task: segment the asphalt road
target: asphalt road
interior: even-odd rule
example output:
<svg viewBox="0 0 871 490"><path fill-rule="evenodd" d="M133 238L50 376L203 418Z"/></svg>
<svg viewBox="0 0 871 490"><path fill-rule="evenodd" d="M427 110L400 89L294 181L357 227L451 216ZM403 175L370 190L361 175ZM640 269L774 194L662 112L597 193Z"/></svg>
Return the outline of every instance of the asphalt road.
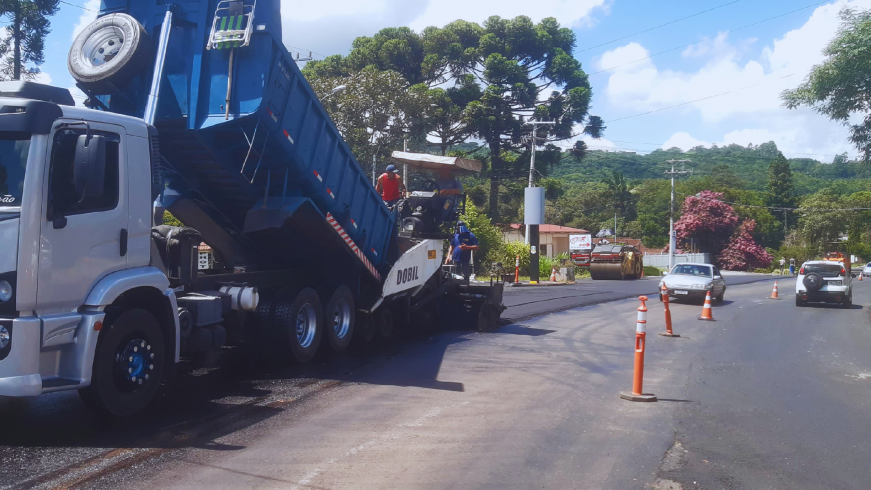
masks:
<svg viewBox="0 0 871 490"><path fill-rule="evenodd" d="M647 277L639 280L613 281L594 281L590 279L581 280L572 285L506 287L503 303L509 308L502 314L502 319L510 323L529 319L555 312L643 295L654 296L658 293L659 277ZM727 287L762 281L775 281L776 277L724 271Z"/></svg>
<svg viewBox="0 0 871 490"><path fill-rule="evenodd" d="M0 488L316 488L320 489L499 488L651 488L666 489L869 488L871 451L871 390L871 330L865 309L795 308L791 298L792 279L780 281L781 301L769 301L771 282L742 285L732 277L725 304L714 307L715 322L698 322L699 304L676 304L672 306L677 340L660 337L662 309L658 301L650 301L645 390L659 395L659 403L639 404L618 399L618 392L630 389L636 300L611 301L584 295L600 284L544 288L506 293L509 319L535 314L523 295L540 296L555 306L565 304L563 289L594 305L509 324L487 333L449 332L274 373L253 370L233 356L216 369L201 369L184 375L153 410L130 421L97 420L70 394L57 394L30 400L0 400ZM622 288L656 288L655 280L615 283L609 295L631 294ZM871 304L871 282L856 283L855 304Z"/></svg>

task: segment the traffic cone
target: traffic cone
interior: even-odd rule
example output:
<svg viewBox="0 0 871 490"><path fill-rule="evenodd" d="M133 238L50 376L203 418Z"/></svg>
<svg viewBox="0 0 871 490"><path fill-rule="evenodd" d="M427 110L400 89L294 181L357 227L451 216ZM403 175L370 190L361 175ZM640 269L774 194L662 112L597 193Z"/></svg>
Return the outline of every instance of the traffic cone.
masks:
<svg viewBox="0 0 871 490"><path fill-rule="evenodd" d="M711 294L709 290L706 295L706 299L705 300L702 314L699 320L710 321L715 321L712 314L711 299Z"/></svg>
<svg viewBox="0 0 871 490"><path fill-rule="evenodd" d="M672 328L672 321L670 311L668 291L667 287L663 283L661 293L664 307L666 330L667 331L663 333L659 333L660 336L671 337L680 337L680 334L674 334Z"/></svg>
<svg viewBox="0 0 871 490"><path fill-rule="evenodd" d="M863 273L860 273L859 277L859 281L863 281Z"/></svg>
<svg viewBox="0 0 871 490"><path fill-rule="evenodd" d="M775 300L779 300L780 299L778 295L778 285L776 280L774 284L773 290L769 299Z"/></svg>
<svg viewBox="0 0 871 490"><path fill-rule="evenodd" d="M555 267L552 267L552 273L550 277L550 281L553 282L554 282L557 280L556 276Z"/></svg>
<svg viewBox="0 0 871 490"><path fill-rule="evenodd" d="M630 393L620 392L620 398L631 401L648 402L656 402L658 398L654 395L649 393L645 394L642 389L643 381L644 361L646 342L646 319L648 310L646 306L647 297L640 296L641 305L637 309L636 338L635 349L633 381L632 391Z"/></svg>

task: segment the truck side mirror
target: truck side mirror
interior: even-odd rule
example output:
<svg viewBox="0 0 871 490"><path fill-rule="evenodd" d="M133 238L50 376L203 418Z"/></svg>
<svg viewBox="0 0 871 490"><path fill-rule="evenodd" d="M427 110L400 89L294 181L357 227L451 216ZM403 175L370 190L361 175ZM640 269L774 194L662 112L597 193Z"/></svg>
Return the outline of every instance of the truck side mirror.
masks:
<svg viewBox="0 0 871 490"><path fill-rule="evenodd" d="M105 187L106 143L105 137L100 135L79 135L76 147L73 173L74 173L75 190L78 195L83 196L99 197L103 195Z"/></svg>

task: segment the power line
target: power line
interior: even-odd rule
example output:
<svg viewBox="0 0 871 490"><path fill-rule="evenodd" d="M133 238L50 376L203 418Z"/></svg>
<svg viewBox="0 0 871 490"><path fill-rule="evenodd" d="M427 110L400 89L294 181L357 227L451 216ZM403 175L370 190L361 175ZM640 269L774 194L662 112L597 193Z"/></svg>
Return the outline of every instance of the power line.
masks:
<svg viewBox="0 0 871 490"><path fill-rule="evenodd" d="M79 8L80 9L85 10L90 12L99 13L99 12L93 10L80 5L74 4L63 0L59 0L60 3Z"/></svg>
<svg viewBox="0 0 871 490"><path fill-rule="evenodd" d="M768 82L770 80L766 80L761 82L740 88L708 96L674 105L661 108L646 112L620 118L606 121L609 124L619 121L651 114L686 105L706 100L751 88ZM795 74L790 74L777 78L784 79L792 76Z"/></svg>
<svg viewBox="0 0 871 490"><path fill-rule="evenodd" d="M667 22L647 29L640 31L593 46L577 51L577 53L581 53L632 37L637 35L642 34L691 18L737 3L744 0L735 0L728 3L717 6L697 13L684 17Z"/></svg>
<svg viewBox="0 0 871 490"><path fill-rule="evenodd" d="M689 47L710 40L715 39L720 36L738 31L794 13L824 4L829 3L830 0L820 2L797 9L772 17L761 20L744 26L720 33L716 36L703 38L698 41L656 53L643 58L624 63L600 70L588 75L591 76L596 75L610 71L620 67L646 60L664 54Z"/></svg>

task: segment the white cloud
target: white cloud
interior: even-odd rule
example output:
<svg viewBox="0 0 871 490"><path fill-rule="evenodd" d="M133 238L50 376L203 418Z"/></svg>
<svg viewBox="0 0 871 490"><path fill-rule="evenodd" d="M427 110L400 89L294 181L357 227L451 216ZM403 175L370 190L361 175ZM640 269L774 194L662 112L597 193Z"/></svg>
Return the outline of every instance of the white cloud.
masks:
<svg viewBox="0 0 871 490"><path fill-rule="evenodd" d="M74 40L85 27L95 20L102 4L100 0L87 0L83 7L88 10L83 10L78 20L73 29L72 39Z"/></svg>
<svg viewBox="0 0 871 490"><path fill-rule="evenodd" d="M779 95L783 90L798 85L813 66L823 60L822 50L835 33L839 24L838 13L844 6L871 7L871 0L840 0L832 4L818 7L801 28L791 31L765 48L757 59L742 62L741 55L749 41L739 41L737 45L730 43L727 35L721 33L716 38L684 50L684 57L708 58L708 62L696 72L684 72L657 68L653 60L638 61L650 55L649 51L638 43L631 43L604 53L598 61L599 70L617 66L608 80L605 93L611 103L628 108L650 110L693 101L684 109L697 111L706 122L717 122L734 115L767 113L777 113L782 111ZM698 100L718 94L726 94L704 100Z"/></svg>
<svg viewBox="0 0 871 490"><path fill-rule="evenodd" d="M686 151L699 146L710 146L710 143L693 138L692 136L685 132L677 132L670 137L662 146L662 149L667 150L676 147L684 151Z"/></svg>
<svg viewBox="0 0 871 490"><path fill-rule="evenodd" d="M645 118L700 116L705 127L693 130L698 134L703 132L710 137L711 128L726 128L717 145L738 144L743 146L773 141L789 156L797 156L801 153L824 155L840 153L849 148L846 128L808 109L788 110L782 107L781 92L799 85L814 66L824 60L823 50L836 33L839 23L838 13L845 7L871 8L871 0L839 0L815 9L803 25L773 40L754 57L746 58L748 49L755 40L734 40L722 33L683 52L683 58L701 61L703 65L694 72L659 68L654 60L646 59L651 53L641 44L631 43L606 52L596 62L599 69L614 67L603 92L610 105L631 114L667 108L667 112ZM688 149L699 144L709 145L686 132L677 132L663 144L663 148L676 147ZM827 156L819 156L823 160L832 160Z"/></svg>
<svg viewBox="0 0 871 490"><path fill-rule="evenodd" d="M411 2L403 0L377 0L369 2L346 0L324 3L313 3L282 0L283 37L286 44L303 51L311 50L325 56L336 54L347 54L354 39L360 36L369 36L386 27L407 26L418 31L432 25L442 26L460 18L467 21L482 22L492 15L497 15L507 18L526 15L536 22L546 17L556 17L563 26L575 27L589 23L591 14L597 7L607 11L608 0L540 0L534 4L520 0L428 0Z"/></svg>

